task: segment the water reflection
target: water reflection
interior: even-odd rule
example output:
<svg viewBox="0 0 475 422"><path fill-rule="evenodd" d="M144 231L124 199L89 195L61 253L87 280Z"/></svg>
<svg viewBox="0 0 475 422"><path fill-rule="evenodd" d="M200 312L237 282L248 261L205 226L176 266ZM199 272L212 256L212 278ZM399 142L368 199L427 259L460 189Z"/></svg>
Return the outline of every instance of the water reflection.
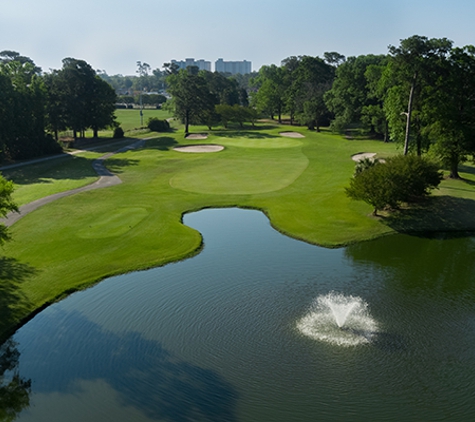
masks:
<svg viewBox="0 0 475 422"><path fill-rule="evenodd" d="M275 232L260 212L239 210L206 210L186 217L185 222L203 234L205 246L201 254L189 260L156 269L114 277L46 309L14 335L20 345L22 374L32 379L31 407L18 417L22 421L100 422L104 420L144 422L162 421L247 421L436 420L474 420L473 388L475 384L475 295L472 287L475 241L469 238L441 240L399 235L342 249L324 249L292 240ZM360 346L344 348L302 336L295 323L307 313L312 300L331 291L363 298L380 329L371 331L371 341Z"/></svg>
<svg viewBox="0 0 475 422"><path fill-rule="evenodd" d="M351 245L345 249L345 255L358 267L371 267L382 274L379 277L405 288L429 290L436 289L440 292L460 292L474 289L473 275L475 271L475 238L471 237L449 238L450 239L436 238L429 239L417 236L399 235L373 241Z"/></svg>
<svg viewBox="0 0 475 422"><path fill-rule="evenodd" d="M137 409L153 420L158 420L178 422L194 420L219 421L235 421L235 407L238 393L216 372L196 366L182 360L162 347L160 343L146 339L139 333L131 332L120 334L105 330L88 320L80 313L49 309L42 314L41 335L34 336L27 348L35 351L35 355L47 357L40 365L33 365L24 358L21 363L31 367L30 373L34 381L35 394L40 393L47 394L58 392L65 394L79 394L84 380L97 380L104 381L117 392L122 406L131 406ZM36 359L33 354L29 359ZM75 329L61 328L67 326ZM54 343L54 351L50 348Z"/></svg>
<svg viewBox="0 0 475 422"><path fill-rule="evenodd" d="M14 421L22 410L29 406L29 396L31 388L31 380L27 380L21 377L19 373L18 364L20 354L18 352L16 343L10 339L0 347L0 422Z"/></svg>

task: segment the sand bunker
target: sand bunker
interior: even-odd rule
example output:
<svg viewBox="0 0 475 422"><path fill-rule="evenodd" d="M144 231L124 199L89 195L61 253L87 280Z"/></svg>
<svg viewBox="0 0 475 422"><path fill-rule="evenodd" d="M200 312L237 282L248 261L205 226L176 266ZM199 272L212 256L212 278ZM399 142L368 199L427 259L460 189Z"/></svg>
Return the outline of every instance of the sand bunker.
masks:
<svg viewBox="0 0 475 422"><path fill-rule="evenodd" d="M207 134L189 134L184 138L189 139L193 139L200 140L207 139Z"/></svg>
<svg viewBox="0 0 475 422"><path fill-rule="evenodd" d="M224 149L224 147L220 145L216 145L211 144L207 145L197 145L181 146L173 148L175 150L180 152L195 153L207 153L216 152L220 151Z"/></svg>
<svg viewBox="0 0 475 422"><path fill-rule="evenodd" d="M281 132L280 135L285 137L298 138L304 138L304 135L300 134L302 133L294 132Z"/></svg>
<svg viewBox="0 0 475 422"><path fill-rule="evenodd" d="M376 155L376 153L359 153L352 156L352 160L356 162L363 160L366 158L375 160L374 159L374 158Z"/></svg>

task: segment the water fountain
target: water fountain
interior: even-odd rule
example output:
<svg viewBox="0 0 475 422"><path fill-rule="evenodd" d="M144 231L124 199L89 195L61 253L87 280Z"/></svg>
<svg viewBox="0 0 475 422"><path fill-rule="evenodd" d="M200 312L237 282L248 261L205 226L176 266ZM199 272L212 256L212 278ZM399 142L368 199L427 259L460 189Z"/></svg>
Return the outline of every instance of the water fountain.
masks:
<svg viewBox="0 0 475 422"><path fill-rule="evenodd" d="M318 340L341 346L353 346L361 344L369 343L377 332L378 328L376 321L371 317L368 311L368 305L362 298L353 296L346 296L342 294L331 292L329 294L318 296L312 304L308 313L298 321L297 328L305 335Z"/></svg>

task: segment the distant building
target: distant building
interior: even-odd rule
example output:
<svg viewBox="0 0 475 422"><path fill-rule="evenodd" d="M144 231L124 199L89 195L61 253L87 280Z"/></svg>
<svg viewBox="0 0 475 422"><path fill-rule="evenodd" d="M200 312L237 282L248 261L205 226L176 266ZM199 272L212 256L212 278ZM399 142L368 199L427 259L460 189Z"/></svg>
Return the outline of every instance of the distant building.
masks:
<svg viewBox="0 0 475 422"><path fill-rule="evenodd" d="M217 72L235 74L247 74L252 72L252 63L246 60L240 61L225 61L221 58L215 62L215 71Z"/></svg>
<svg viewBox="0 0 475 422"><path fill-rule="evenodd" d="M194 60L193 58L187 58L184 60L179 61L175 60L171 60L172 64L173 64L177 65L179 69L186 69L187 67L194 66L198 67L199 70L204 70L211 71L211 63L210 61L206 61L202 59L198 60Z"/></svg>

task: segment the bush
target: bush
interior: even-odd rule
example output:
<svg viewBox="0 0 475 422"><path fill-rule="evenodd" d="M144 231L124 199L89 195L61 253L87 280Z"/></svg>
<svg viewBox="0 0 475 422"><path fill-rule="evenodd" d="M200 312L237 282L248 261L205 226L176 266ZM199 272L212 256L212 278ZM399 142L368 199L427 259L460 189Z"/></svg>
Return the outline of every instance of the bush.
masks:
<svg viewBox="0 0 475 422"><path fill-rule="evenodd" d="M119 139L124 138L124 130L119 126L118 126L114 128L113 137L115 139Z"/></svg>
<svg viewBox="0 0 475 422"><path fill-rule="evenodd" d="M438 169L437 165L422 157L408 155L408 156L400 155L387 159L386 163L379 163L358 172L350 181L350 185L346 190L346 194L351 198L357 200L363 200L374 207L373 215L376 215L378 210L389 208L397 208L404 202L411 202L418 198L427 196L431 190L437 187L442 179L442 174Z"/></svg>
<svg viewBox="0 0 475 422"><path fill-rule="evenodd" d="M166 120L161 120L157 118L149 118L147 123L147 127L152 131L157 132L166 132L170 131L170 126L168 121Z"/></svg>

